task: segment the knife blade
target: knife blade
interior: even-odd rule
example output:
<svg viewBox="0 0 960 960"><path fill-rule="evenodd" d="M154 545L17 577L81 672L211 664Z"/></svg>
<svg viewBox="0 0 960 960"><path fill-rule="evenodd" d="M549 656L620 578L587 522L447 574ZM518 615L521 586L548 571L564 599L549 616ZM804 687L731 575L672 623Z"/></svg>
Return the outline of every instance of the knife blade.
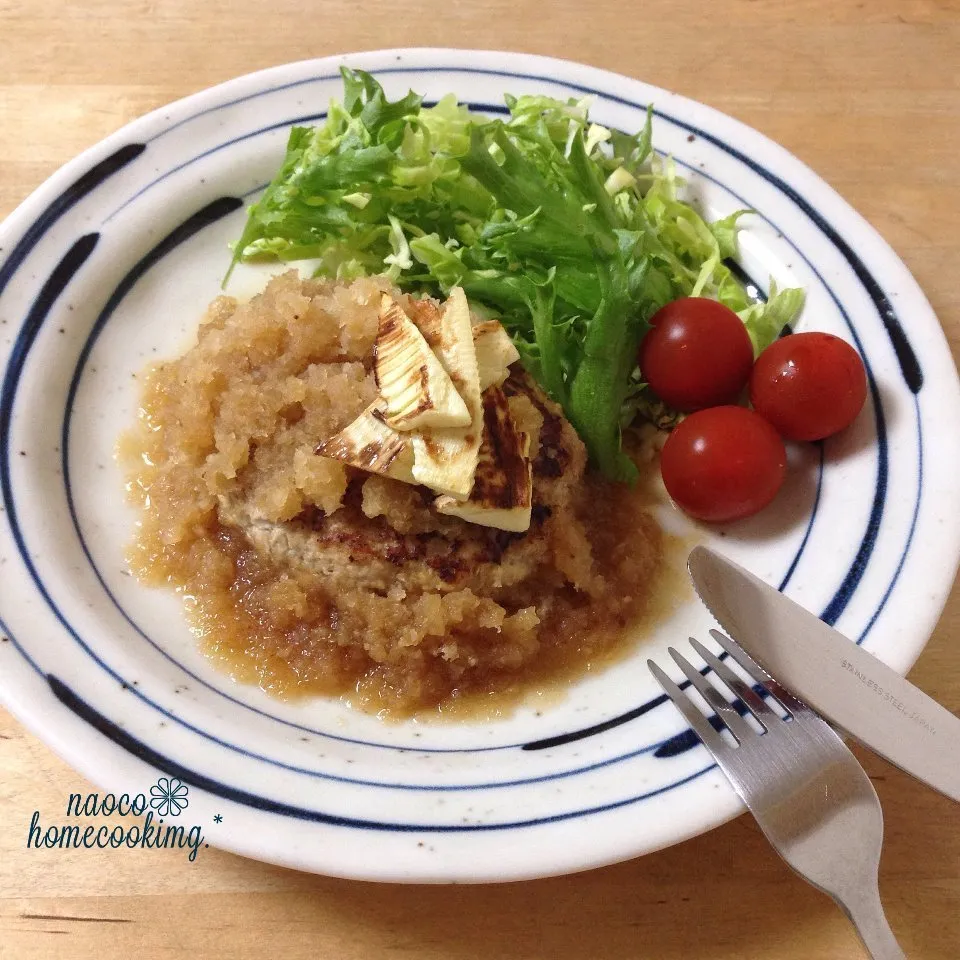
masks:
<svg viewBox="0 0 960 960"><path fill-rule="evenodd" d="M829 721L901 769L960 803L960 720L889 667L792 600L730 560L705 547L697 545L688 556L688 569L699 596L722 628L760 663L771 675Z"/></svg>

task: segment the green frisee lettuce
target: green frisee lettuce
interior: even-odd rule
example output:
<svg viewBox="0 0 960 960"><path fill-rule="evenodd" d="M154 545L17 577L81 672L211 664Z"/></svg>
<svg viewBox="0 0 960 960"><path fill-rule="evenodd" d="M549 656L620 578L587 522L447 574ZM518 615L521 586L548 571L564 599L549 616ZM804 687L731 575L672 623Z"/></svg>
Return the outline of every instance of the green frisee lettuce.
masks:
<svg viewBox="0 0 960 960"><path fill-rule="evenodd" d="M651 113L634 135L590 122L588 100L561 101L541 96L506 97L507 117L495 120L473 113L449 94L430 108L413 92L392 103L372 75L343 68L344 100L332 102L323 125L292 128L283 165L259 201L251 207L230 268L239 261L320 259L319 273L345 279L384 272L403 288L443 295L459 284L474 304L499 316L513 337L526 368L563 408L585 443L595 464L610 478L632 482L637 469L620 448L620 427L652 405L636 371L637 350L651 315L665 303L682 296L708 296L723 302L741 316L756 351L761 351L802 308L803 291L771 289L768 303L755 303L724 262L736 254L736 233L743 210L710 224L678 195L682 185L672 161L653 153Z"/></svg>

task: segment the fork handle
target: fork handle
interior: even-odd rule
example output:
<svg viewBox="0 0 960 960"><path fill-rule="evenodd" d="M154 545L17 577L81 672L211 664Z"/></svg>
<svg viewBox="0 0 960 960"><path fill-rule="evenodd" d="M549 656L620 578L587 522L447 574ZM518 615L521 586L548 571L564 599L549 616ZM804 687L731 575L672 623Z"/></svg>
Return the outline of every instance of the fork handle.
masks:
<svg viewBox="0 0 960 960"><path fill-rule="evenodd" d="M884 913L878 890L875 886L872 891L861 891L861 895L847 897L838 903L853 923L872 960L906 960L906 956L895 938Z"/></svg>

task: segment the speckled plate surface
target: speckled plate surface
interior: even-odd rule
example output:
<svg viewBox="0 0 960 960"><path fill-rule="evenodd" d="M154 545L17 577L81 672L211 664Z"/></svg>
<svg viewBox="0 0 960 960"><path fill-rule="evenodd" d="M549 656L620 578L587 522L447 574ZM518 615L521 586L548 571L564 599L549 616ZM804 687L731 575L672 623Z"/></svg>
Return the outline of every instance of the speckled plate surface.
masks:
<svg viewBox="0 0 960 960"><path fill-rule="evenodd" d="M317 120L340 89L341 62L373 71L393 96L413 87L433 101L450 90L479 110L499 111L504 92L596 97L592 117L602 123L636 130L648 102L655 106L655 146L674 155L703 206L714 216L748 205L757 212L742 235L742 267L762 290L770 278L808 290L802 328L832 331L855 343L867 363L871 396L854 428L823 447L797 451L790 481L775 509L742 524L696 533L828 620L897 670L909 669L927 639L954 577L960 540L960 400L956 372L936 318L908 271L872 228L808 168L763 136L707 107L628 78L564 61L497 52L385 51L287 65L231 81L143 117L72 161L38 190L0 227L0 632L0 690L4 703L48 744L105 791L137 793L166 776L189 785L189 807L180 820L202 825L206 842L241 854L325 874L395 881L493 881L569 872L632 857L700 833L741 812L740 802L648 675L644 659L692 633L704 636L712 622L699 604L686 602L625 660L553 696L493 722L385 723L331 700L281 703L216 671L197 650L174 596L143 588L127 574L122 555L134 522L112 454L117 435L136 413L135 373L152 357L175 354L186 346L204 307L218 292L228 241L240 233L244 208L277 168L290 124ZM230 292L252 292L264 277L248 270Z"/></svg>

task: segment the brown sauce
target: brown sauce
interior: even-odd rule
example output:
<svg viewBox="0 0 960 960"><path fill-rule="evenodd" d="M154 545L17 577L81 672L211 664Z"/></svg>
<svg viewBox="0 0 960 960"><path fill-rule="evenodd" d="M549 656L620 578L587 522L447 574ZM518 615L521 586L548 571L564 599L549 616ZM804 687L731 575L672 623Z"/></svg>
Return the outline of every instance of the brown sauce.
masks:
<svg viewBox="0 0 960 960"><path fill-rule="evenodd" d="M344 427L371 402L376 390L369 364L383 278L338 285L286 276L273 280L263 295L242 306L223 298L212 304L195 344L181 359L158 365L146 377L138 426L120 443L131 495L142 511L130 558L132 572L145 583L170 586L182 595L190 624L209 658L238 681L257 684L277 697L342 696L363 709L398 717L426 710L452 716L495 716L532 697L543 700L584 674L600 670L634 650L638 639L679 602L678 564L667 561L673 548L652 517L647 493L585 474L583 447L557 409L533 390L525 415L535 418L539 449L534 468L534 522L526 535L506 534L436 515L421 489L354 471L312 454L318 440ZM517 380L513 394L529 389Z"/></svg>

